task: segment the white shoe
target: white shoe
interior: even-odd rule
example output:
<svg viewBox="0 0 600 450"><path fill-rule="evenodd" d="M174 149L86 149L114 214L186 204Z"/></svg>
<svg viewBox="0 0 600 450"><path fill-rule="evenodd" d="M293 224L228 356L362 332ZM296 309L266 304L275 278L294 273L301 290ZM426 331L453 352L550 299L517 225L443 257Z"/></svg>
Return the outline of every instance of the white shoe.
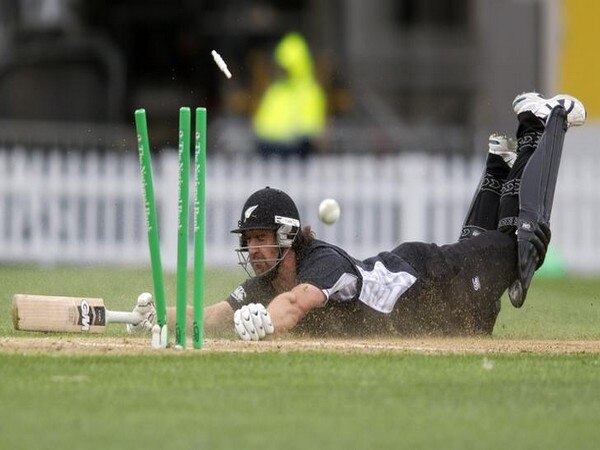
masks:
<svg viewBox="0 0 600 450"><path fill-rule="evenodd" d="M545 122L552 109L559 105L564 107L567 113L567 122L568 126L578 126L583 125L586 119L586 111L584 105L577 99L569 95L562 94L546 99L540 94L535 92L530 92L517 95L513 102L513 109L517 115L523 112L530 111L540 119Z"/></svg>
<svg viewBox="0 0 600 450"><path fill-rule="evenodd" d="M506 135L494 133L495 134L490 135L488 141L489 153L497 155L503 158L507 165L512 168L517 156L516 151L517 147L517 143L515 139L507 137Z"/></svg>

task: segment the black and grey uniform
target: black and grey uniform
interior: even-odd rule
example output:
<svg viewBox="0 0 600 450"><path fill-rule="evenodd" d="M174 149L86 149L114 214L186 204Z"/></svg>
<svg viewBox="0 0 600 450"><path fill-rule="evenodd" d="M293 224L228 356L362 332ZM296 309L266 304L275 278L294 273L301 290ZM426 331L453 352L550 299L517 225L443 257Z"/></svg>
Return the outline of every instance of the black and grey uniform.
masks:
<svg viewBox="0 0 600 450"><path fill-rule="evenodd" d="M323 307L312 310L294 330L299 332L320 336L376 335L394 333L404 335L435 334L474 334L491 333L499 310L499 298L515 277L516 244L514 238L498 231L490 231L468 240L444 246L415 242L405 243L388 252L360 261L355 259L338 247L316 239L297 253L297 282L313 284L325 294L326 301ZM247 303L262 303L267 305L276 295L270 283L260 278L250 278L239 286L230 296L228 301L234 310Z"/></svg>
<svg viewBox="0 0 600 450"><path fill-rule="evenodd" d="M489 153L483 177L469 210L458 242L442 246L417 242L404 243L392 250L362 261L353 258L340 248L316 239L297 252L297 282L312 284L324 292L326 300L324 305L309 312L295 330L315 335L340 336L396 333L403 335L442 334L491 334L500 309L500 296L517 278L517 241L515 233L519 206L519 185L528 160L535 151L545 129L544 123L529 111L519 115L517 159L511 169L499 155ZM257 277L247 280L232 293L228 300L234 310L248 303L269 303L276 295L269 281Z"/></svg>

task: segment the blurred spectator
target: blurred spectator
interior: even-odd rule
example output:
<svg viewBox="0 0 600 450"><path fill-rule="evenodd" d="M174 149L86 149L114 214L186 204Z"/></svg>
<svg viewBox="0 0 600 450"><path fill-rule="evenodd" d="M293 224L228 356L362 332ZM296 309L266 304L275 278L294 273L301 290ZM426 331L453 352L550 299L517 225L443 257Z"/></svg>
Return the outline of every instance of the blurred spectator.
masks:
<svg viewBox="0 0 600 450"><path fill-rule="evenodd" d="M316 140L324 131L326 115L326 100L324 91L314 77L313 62L309 49L303 37L297 33L288 33L277 45L274 52L275 63L284 71L284 75L269 86L261 99L253 119L253 126L257 139L257 147L260 154L266 157L274 155L306 157L315 151Z"/></svg>

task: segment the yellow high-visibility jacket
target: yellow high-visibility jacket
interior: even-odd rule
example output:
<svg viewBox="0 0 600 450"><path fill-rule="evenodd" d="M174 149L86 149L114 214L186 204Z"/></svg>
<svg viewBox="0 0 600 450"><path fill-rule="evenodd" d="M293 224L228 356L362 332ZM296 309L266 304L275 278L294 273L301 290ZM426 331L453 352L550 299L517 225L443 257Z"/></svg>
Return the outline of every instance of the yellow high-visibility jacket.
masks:
<svg viewBox="0 0 600 450"><path fill-rule="evenodd" d="M275 81L264 94L253 119L253 124L256 135L263 140L279 142L291 142L300 138L309 138L317 136L323 132L325 126L326 112L326 98L323 90L314 77L312 60L309 49L302 37L296 33L290 33L284 37L275 50L275 62L286 71L288 76L284 79Z"/></svg>

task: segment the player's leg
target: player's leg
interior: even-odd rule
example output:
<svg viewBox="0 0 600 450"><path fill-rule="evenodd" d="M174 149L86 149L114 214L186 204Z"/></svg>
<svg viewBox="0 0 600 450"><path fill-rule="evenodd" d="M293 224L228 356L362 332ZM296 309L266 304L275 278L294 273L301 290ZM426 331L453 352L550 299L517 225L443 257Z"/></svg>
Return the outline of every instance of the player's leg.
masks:
<svg viewBox="0 0 600 450"><path fill-rule="evenodd" d="M544 99L539 93L525 93L517 96L513 102L513 107L518 119L517 140L517 157L503 187L499 214L500 220L499 229L510 232L516 229L519 212L519 196L521 180L526 166L534 151L538 148L538 144L546 128L546 123L551 112L554 108L563 106L567 113L566 126L578 126L583 124L585 120L585 110L582 104L575 98L565 95L559 95L549 99ZM547 139L547 144L553 144L552 139Z"/></svg>
<svg viewBox="0 0 600 450"><path fill-rule="evenodd" d="M498 134L492 134L488 141L488 153L483 174L468 211L460 235L460 240L469 238L478 235L487 230L496 230L498 222L498 213L501 191L503 185L516 158L516 141L504 135Z"/></svg>
<svg viewBox="0 0 600 450"><path fill-rule="evenodd" d="M418 242L403 243L392 251L412 266L418 275L418 279L414 286L409 289L396 304L392 316L392 320L397 332L406 335L430 334L435 335L458 335L491 334L500 309L500 297L517 275L517 245L514 236L492 230L469 239L442 246Z"/></svg>
<svg viewBox="0 0 600 450"><path fill-rule="evenodd" d="M470 239L461 241L455 244L442 247L448 258L457 262L458 273L446 282L443 291L450 305L448 315L450 322L457 325L456 331L460 334L491 334L501 307L501 297L507 288L517 276L517 245L514 237L498 231L490 231Z"/></svg>
<svg viewBox="0 0 600 450"><path fill-rule="evenodd" d="M545 99L538 93L527 93L516 96L513 106L519 121L517 158L504 186L500 203L499 219L499 229L512 235L518 228L519 254L519 277L509 291L509 296L514 306L519 307L523 304L533 273L543 262L550 238L549 221L565 132L569 126L583 125L585 118L585 107L576 99L566 95L559 95L550 99Z"/></svg>
<svg viewBox="0 0 600 450"><path fill-rule="evenodd" d="M499 277L488 278L488 275L495 272L507 275L514 271L514 241L512 242L513 252L498 249L502 257L491 255L491 264L480 260L479 248L481 242L458 247L456 251L460 254L463 261L463 275L457 275L447 287L449 297L453 298L454 322L459 323L462 333L491 334L501 306L501 295L507 287L506 281ZM483 231L496 230L498 225L498 212L502 187L516 159L516 140L503 135L494 134L490 136L488 146L489 150L483 175L468 211L460 236L460 241L480 235ZM475 267L486 267L490 269L481 274L476 273ZM482 285L486 288L480 291L473 288ZM494 241L493 237L484 241Z"/></svg>

